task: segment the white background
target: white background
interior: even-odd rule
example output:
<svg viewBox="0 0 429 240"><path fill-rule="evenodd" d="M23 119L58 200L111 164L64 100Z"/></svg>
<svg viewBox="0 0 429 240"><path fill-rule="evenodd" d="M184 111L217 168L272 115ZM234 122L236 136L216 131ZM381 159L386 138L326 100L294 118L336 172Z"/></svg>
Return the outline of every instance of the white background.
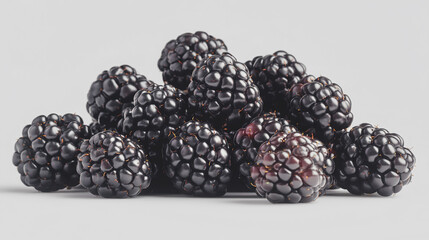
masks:
<svg viewBox="0 0 429 240"><path fill-rule="evenodd" d="M101 239L134 237L140 239L162 238L173 239L290 239L294 237L318 239L427 239L429 219L428 149L429 33L429 6L427 1L358 1L354 3L343 1L241 1L193 1L43 1L0 1L0 102L1 106L0 129L0 239L77 239ZM310 204L274 205L250 195L230 194L223 198L209 199L205 198L158 196L145 196L124 200L101 199L79 190L50 193L39 193L21 183L16 169L11 162L14 142L20 136L22 127L41 114L73 112L82 115L86 121L90 119L85 109L86 95L91 83L101 71L115 65L129 64L154 81L161 83L161 75L156 64L165 43L182 33L203 30L225 41L231 53L242 61L283 49L295 55L297 59L305 64L309 73L326 76L341 85L353 101L354 125L365 121L401 134L418 159L412 183L395 196L386 198L374 196L352 196L342 191L337 191Z"/></svg>

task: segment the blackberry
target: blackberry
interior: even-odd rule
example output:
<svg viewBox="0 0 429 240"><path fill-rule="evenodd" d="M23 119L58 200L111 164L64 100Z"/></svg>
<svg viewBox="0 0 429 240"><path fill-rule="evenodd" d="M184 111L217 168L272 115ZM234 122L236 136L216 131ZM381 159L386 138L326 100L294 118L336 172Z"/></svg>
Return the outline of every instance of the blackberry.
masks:
<svg viewBox="0 0 429 240"><path fill-rule="evenodd" d="M130 197L138 195L142 190L147 188L151 182L151 166L142 148L132 141L113 131L105 131L96 134L89 139L84 141L81 146L81 152L78 157L79 161L77 167L77 171L80 175L80 184L89 190L92 194L104 197Z"/></svg>
<svg viewBox="0 0 429 240"><path fill-rule="evenodd" d="M312 139L299 133L288 133L279 132L269 139L270 140L261 145L256 160L256 164L251 169L251 178L255 181L257 194L265 197L271 202L275 203L286 202L290 203L307 202L315 200L319 195L320 189L325 185L326 177L318 163L323 161L324 156Z"/></svg>
<svg viewBox="0 0 429 240"><path fill-rule="evenodd" d="M134 103L132 107L128 107L124 109L122 118L117 125L118 132L132 139L144 147L151 161L160 169L162 168L162 147L163 143L168 137L170 133L174 131L187 120L187 100L183 92L169 85L152 85L146 89L138 91L134 97Z"/></svg>
<svg viewBox="0 0 429 240"><path fill-rule="evenodd" d="M312 76L305 76L302 81L292 86L287 95L287 108L283 109L282 114L288 116L293 124L297 126L299 130L308 135L312 135L316 138L327 144L331 143L334 139L335 133L344 129L350 126L353 120L353 115L351 112L351 101L348 95L344 94L340 86L332 82L327 77L320 77L316 79Z"/></svg>
<svg viewBox="0 0 429 240"><path fill-rule="evenodd" d="M260 91L261 97L264 103L264 109L266 112L273 111L278 111L285 107L283 103L287 92L291 87L294 84L298 83L306 74L306 68L303 64L298 62L294 56L284 51L279 51L265 56L257 56L251 61L246 61L246 66L249 68L250 74L254 82Z"/></svg>
<svg viewBox="0 0 429 240"><path fill-rule="evenodd" d="M13 164L17 167L21 177L21 181L27 186L31 186L40 191L45 192L56 191L60 189L73 187L79 184L79 177L76 171L77 157L81 142L90 137L89 127L84 124L80 116L73 114L66 114L62 116L55 114L51 114L47 116L41 115L35 118L30 125L25 126L23 130L22 135L17 141L15 145L15 152L13 156Z"/></svg>
<svg viewBox="0 0 429 240"><path fill-rule="evenodd" d="M203 59L209 56L217 54L218 55L227 51L227 48L223 41L201 31L193 33L185 33L177 37L177 39L169 41L162 51L160 59L158 61L158 68L162 71L165 84L170 84L179 89L184 90L187 88L190 82L192 72Z"/></svg>
<svg viewBox="0 0 429 240"><path fill-rule="evenodd" d="M166 171L167 175L171 180L175 188L183 193L208 196L217 196L224 195L227 190L227 184L231 181L230 158L230 154L228 144L221 134L206 123L194 121L189 121L182 125L177 131L174 136L166 146L165 151Z"/></svg>
<svg viewBox="0 0 429 240"><path fill-rule="evenodd" d="M112 67L109 71L105 70L98 76L96 81L93 82L87 95L88 100L86 107L88 112L94 120L106 128L114 128L120 119L122 110L131 104L135 93L140 89L144 89L154 84L151 80L147 80L145 76L137 74L135 69L127 65L123 65L119 67Z"/></svg>
<svg viewBox="0 0 429 240"><path fill-rule="evenodd" d="M336 166L335 176L339 187L346 189L353 194L369 194L377 192L381 196L389 196L400 191L404 185L408 184L411 180L412 174L416 159L412 152L404 146L404 141L398 134L390 133L385 128L379 128L367 123L353 127L350 131L343 133L334 146L336 154L335 162Z"/></svg>
<svg viewBox="0 0 429 240"><path fill-rule="evenodd" d="M258 89L253 83L249 75L247 67L243 64L237 61L235 57L228 53L223 53L225 54L212 56L205 59L202 63L198 65L192 75L192 80L188 88L188 92L190 109L194 112L196 118L205 120L213 124L213 127L222 131L229 132L237 130L247 122L260 114L262 110L262 102Z"/></svg>
<svg viewBox="0 0 429 240"><path fill-rule="evenodd" d="M279 132L283 132L288 133L297 132L298 130L290 124L286 119L280 118L278 113L267 113L262 116L254 118L247 126L238 130L234 138L233 163L234 169L234 173L238 172L237 174L242 181L248 188L253 189L256 187L250 175L250 169L255 162L260 145L267 141L275 134Z"/></svg>

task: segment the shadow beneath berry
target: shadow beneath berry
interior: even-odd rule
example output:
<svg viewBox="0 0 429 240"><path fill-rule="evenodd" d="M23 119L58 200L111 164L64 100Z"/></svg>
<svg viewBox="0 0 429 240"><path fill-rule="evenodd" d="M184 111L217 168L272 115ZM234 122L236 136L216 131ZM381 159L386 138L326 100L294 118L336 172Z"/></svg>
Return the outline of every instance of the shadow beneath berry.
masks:
<svg viewBox="0 0 429 240"><path fill-rule="evenodd" d="M222 197L227 198L239 198L254 199L258 199L259 197L255 194L257 193L247 192L246 193L240 192L231 192Z"/></svg>
<svg viewBox="0 0 429 240"><path fill-rule="evenodd" d="M230 192L222 196L212 196L194 195L190 195L178 193L146 193L140 194L139 198L140 197L151 197L172 198L193 198L208 199L223 198L227 198L231 199L240 198L244 199L253 198L257 198L257 195L254 193L244 193L234 192Z"/></svg>
<svg viewBox="0 0 429 240"><path fill-rule="evenodd" d="M144 197L167 198L191 198L195 196L190 195L175 193L143 193L136 197Z"/></svg>
<svg viewBox="0 0 429 240"><path fill-rule="evenodd" d="M228 202L230 203L242 205L270 205L270 204L265 198L261 198L256 196L255 198L247 199L232 199L229 201Z"/></svg>
<svg viewBox="0 0 429 240"><path fill-rule="evenodd" d="M328 190L324 196L321 197L346 197L363 198L386 198L377 194L373 194L357 195L352 194L347 191L341 190Z"/></svg>
<svg viewBox="0 0 429 240"><path fill-rule="evenodd" d="M20 193L28 194L35 193L39 193L39 191L35 190L35 189L23 186L24 187L2 187L0 188L0 192L5 193L15 193L13 194Z"/></svg>
<svg viewBox="0 0 429 240"><path fill-rule="evenodd" d="M70 189L63 189L58 191L48 192L42 192L35 189L31 187L21 186L23 187L2 187L0 188L0 192L7 193L11 193L18 194L16 193L23 194L33 194L35 193L40 194L44 194L63 193L74 193L87 192L87 190L83 188L77 188L77 187Z"/></svg>

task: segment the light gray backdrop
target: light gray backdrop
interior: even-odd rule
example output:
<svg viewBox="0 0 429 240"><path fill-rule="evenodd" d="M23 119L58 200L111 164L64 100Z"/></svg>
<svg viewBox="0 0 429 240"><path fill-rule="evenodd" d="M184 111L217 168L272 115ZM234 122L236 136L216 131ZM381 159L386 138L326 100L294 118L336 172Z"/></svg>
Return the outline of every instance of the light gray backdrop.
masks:
<svg viewBox="0 0 429 240"><path fill-rule="evenodd" d="M427 1L240 1L201 1L2 1L0 5L0 101L1 105L0 164L0 238L4 239L30 237L34 239L92 237L99 239L135 237L147 240L157 235L171 239L252 239L288 239L292 237L344 239L405 239L421 239L429 234L428 171L428 142L429 6ZM326 76L337 82L352 99L355 124L370 122L402 135L418 159L413 182L395 197L383 198L374 196L362 197L350 196L340 191L309 204L291 205L273 205L264 200L251 197L243 198L232 195L217 199L178 197L142 197L126 200L99 199L85 192L39 193L21 184L17 171L11 162L14 143L21 133L21 128L39 114L72 112L82 115L86 121L90 119L85 109L86 93L91 83L102 70L121 64L130 64L152 80L161 83L161 74L157 68L157 60L166 42L184 32L202 30L224 40L231 52L242 61L283 49L295 55L297 59L305 64L309 73Z"/></svg>

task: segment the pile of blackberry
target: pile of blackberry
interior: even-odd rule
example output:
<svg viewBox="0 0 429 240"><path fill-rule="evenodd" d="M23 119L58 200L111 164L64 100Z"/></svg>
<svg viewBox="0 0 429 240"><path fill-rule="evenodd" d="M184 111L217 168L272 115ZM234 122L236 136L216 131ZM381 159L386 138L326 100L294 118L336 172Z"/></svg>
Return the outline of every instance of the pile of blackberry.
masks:
<svg viewBox="0 0 429 240"><path fill-rule="evenodd" d="M283 50L257 57L243 63L231 54L222 40L202 31L192 33L183 33L166 44L158 61L164 84L154 83L129 65L114 66L102 72L89 87L86 106L91 120L87 126L77 114L59 114L40 115L23 128L21 137L16 141L12 160L24 184L42 192L50 192L80 186L95 195L106 198L124 198L163 193L211 197L219 197L232 192L251 192L273 203L300 203L311 202L340 188L357 195L374 194L389 196L397 193L410 182L416 159L399 135L367 123L350 128L353 122L352 101L338 84L323 76L315 77L309 74L304 64L298 62L294 56Z"/></svg>

